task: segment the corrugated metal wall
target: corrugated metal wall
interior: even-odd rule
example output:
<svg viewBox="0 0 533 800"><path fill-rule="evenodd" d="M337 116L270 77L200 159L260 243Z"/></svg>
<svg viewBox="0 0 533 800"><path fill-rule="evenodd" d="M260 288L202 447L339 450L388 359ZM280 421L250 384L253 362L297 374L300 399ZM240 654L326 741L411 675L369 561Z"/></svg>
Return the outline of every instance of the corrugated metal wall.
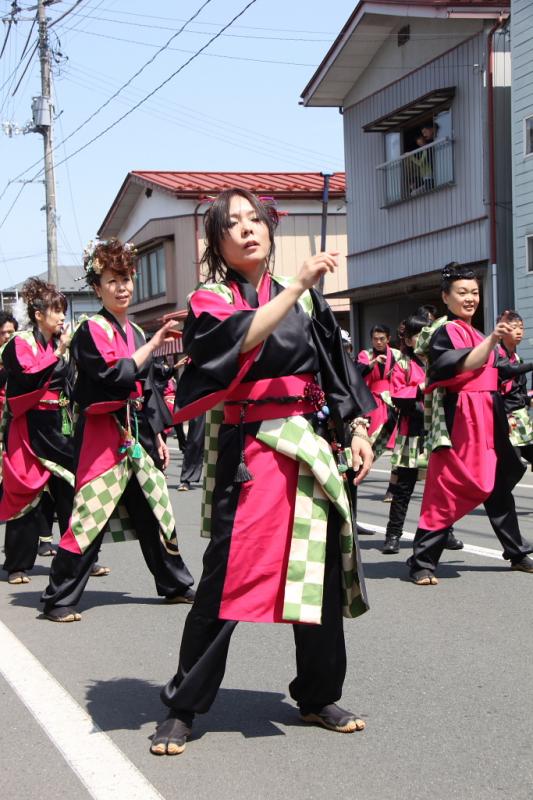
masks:
<svg viewBox="0 0 533 800"><path fill-rule="evenodd" d="M513 0L511 22L512 69L512 137L513 161L514 250L514 264L516 307L524 318L526 329L524 344L519 351L528 360L533 359L533 273L526 272L526 253L525 240L527 235L533 235L533 155L526 157L524 153L524 118L533 115L533 48L531 34L533 27L533 5L530 0Z"/></svg>
<svg viewBox="0 0 533 800"><path fill-rule="evenodd" d="M347 210L349 252L348 269L349 285L353 287L394 280L434 270L451 260L466 262L485 261L488 257L488 225L485 201L484 157L486 137L486 116L483 81L485 34L480 34L401 80L344 111L345 150L347 173ZM455 146L455 185L408 201L386 209L379 208L378 177L375 168L385 161L384 136L380 133L363 133L362 126L408 104L433 90L452 86L457 87L452 107ZM393 246L382 246L420 236ZM372 248L378 248L369 253L360 253Z"/></svg>

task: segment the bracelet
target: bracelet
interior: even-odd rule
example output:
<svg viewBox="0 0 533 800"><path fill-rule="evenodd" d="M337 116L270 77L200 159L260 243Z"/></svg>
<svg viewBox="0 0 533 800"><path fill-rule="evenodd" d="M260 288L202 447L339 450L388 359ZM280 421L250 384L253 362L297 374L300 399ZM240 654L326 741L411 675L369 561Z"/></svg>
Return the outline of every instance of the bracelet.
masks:
<svg viewBox="0 0 533 800"><path fill-rule="evenodd" d="M364 427L367 431L370 425L369 420L364 417L356 417L348 423L351 433L354 434L357 427Z"/></svg>
<svg viewBox="0 0 533 800"><path fill-rule="evenodd" d="M370 438L365 434L356 432L352 432L352 438L359 438L365 441L371 445L372 445L372 442Z"/></svg>

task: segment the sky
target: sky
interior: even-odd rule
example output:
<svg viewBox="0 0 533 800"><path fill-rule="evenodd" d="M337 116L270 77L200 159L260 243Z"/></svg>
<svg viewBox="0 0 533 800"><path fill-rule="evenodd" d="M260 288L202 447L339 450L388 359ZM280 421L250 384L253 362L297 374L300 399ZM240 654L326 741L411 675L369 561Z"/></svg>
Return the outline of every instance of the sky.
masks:
<svg viewBox="0 0 533 800"><path fill-rule="evenodd" d="M50 27L53 52L54 120L59 265L79 264L83 247L94 236L129 170L230 171L343 171L342 118L337 109L302 108L298 102L302 91L356 5L356 0L257 0L220 36L149 99L90 145L76 153L181 67L201 47L248 4L249 0L162 0L150 3L140 0L83 0L70 14ZM43 138L34 132L8 136L0 129L0 290L47 268L42 164ZM31 98L41 93L38 53L29 58L37 36L31 22L36 12L28 9L11 29L0 63L0 122L24 126L31 118ZM139 71L157 52L205 3L197 17L115 98L99 112L98 108ZM74 0L49 5L47 14L53 22L74 5ZM11 0L0 0L0 17L9 16ZM18 0L23 9L35 7L35 0ZM7 25L0 26L0 43L4 43Z"/></svg>

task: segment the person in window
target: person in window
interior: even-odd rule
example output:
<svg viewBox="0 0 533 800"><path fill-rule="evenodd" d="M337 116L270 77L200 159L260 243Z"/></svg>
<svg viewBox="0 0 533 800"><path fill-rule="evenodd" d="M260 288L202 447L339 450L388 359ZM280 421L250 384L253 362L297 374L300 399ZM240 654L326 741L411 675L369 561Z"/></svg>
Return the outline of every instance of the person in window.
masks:
<svg viewBox="0 0 533 800"><path fill-rule="evenodd" d="M511 563L511 569L533 574L532 546L520 533L512 491L525 469L509 441L508 424L498 380L506 380L533 369L533 364L511 364L498 353L498 340L512 332L505 313L487 337L472 327L472 320L480 302L478 277L471 269L452 263L442 271L442 298L448 310L446 315L420 333L416 350L428 359L426 395L428 418L432 421L428 435L429 462L419 521L413 546L413 553L407 563L411 580L418 585L434 585L438 583L435 572L446 541L449 527L483 502L493 529L503 548L503 557Z"/></svg>
<svg viewBox="0 0 533 800"><path fill-rule="evenodd" d="M128 320L128 308L132 299L137 256L133 245L112 239L90 244L83 255L86 279L102 303L102 311L82 322L72 338L71 354L78 370L73 395L80 411L75 433L76 482L73 510L69 525L61 539L51 566L49 585L42 596L45 617L56 622L74 622L82 619L77 608L106 531L116 540L137 537L147 566L153 575L158 595L172 603L191 603L194 598L193 579L179 552L173 514L163 470L168 465L169 453L160 433L172 422L162 396L153 383L152 355L170 333L175 323L168 322L146 342L143 330Z"/></svg>
<svg viewBox="0 0 533 800"><path fill-rule="evenodd" d="M433 177L433 165L431 149L420 149L425 147L428 143L421 133L416 140L416 144L419 149L414 151L412 155L407 159L409 172L409 182L412 196L432 190L434 184Z"/></svg>
<svg viewBox="0 0 533 800"><path fill-rule="evenodd" d="M356 617L368 609L347 494L339 468L345 473L344 445L349 446L359 482L370 469L372 454L363 417L375 407L370 393L343 348L340 329L325 299L313 288L324 274L336 268L337 253L320 253L306 260L293 280L271 273L277 212L271 203L241 189L222 191L205 214L206 246L204 258L210 277L190 296L190 308L184 329L184 347L191 359L179 382L176 396L178 421L207 412L207 470L203 509L203 529L210 537L196 599L185 623L177 672L162 691L162 701L169 709L168 718L158 725L150 749L156 755L175 755L184 751L195 714L208 712L223 678L230 641L238 621L292 623L296 647L297 676L288 687L303 720L346 734L365 728L358 715L338 707L347 668L342 616Z"/></svg>

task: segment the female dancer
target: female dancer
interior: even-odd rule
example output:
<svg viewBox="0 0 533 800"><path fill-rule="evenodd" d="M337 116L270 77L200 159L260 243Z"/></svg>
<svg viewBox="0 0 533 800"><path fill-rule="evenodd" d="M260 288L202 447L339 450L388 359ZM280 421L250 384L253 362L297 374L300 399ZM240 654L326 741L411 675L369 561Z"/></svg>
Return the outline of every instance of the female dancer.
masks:
<svg viewBox="0 0 533 800"><path fill-rule="evenodd" d="M87 280L103 303L101 311L81 324L72 338L71 353L78 370L73 396L80 411L75 433L76 481L74 504L69 527L62 537L51 567L50 582L42 597L46 617L56 622L73 622L81 618L76 609L107 528L116 540L136 533L147 565L154 576L157 592L169 602L193 602L192 578L178 551L174 520L165 479L161 471L168 463L168 451L159 434L171 422L161 395L152 385L151 374L152 353L163 342L174 323L167 323L146 343L142 330L129 321L127 313L132 297L136 258L134 247L114 239L92 245L85 251L84 264Z"/></svg>
<svg viewBox="0 0 533 800"><path fill-rule="evenodd" d="M399 412L398 431L391 466L396 471L398 478L390 509L383 554L399 554L399 544L409 504L420 470L427 466L427 453L424 437L424 423L423 396L425 381L425 365L420 356L416 355L415 349L419 334L427 324L427 320L422 316L412 315L403 322L402 341L402 354L395 364L391 376L391 398ZM450 527L445 545L446 549L458 550L463 548L463 543L457 539Z"/></svg>
<svg viewBox="0 0 533 800"><path fill-rule="evenodd" d="M66 530L72 508L73 490L73 450L68 409L72 370L65 356L68 343L67 337L61 334L67 306L66 298L53 286L37 278L29 278L23 286L21 295L27 306L28 317L34 328L16 333L3 348L2 360L7 377L7 402L10 414L6 432L3 462L3 495L0 504L0 518L7 520L5 540L6 559L3 567L8 573L8 583L23 584L30 582L26 573L33 567L46 520L46 509L43 514L43 491L47 489L55 506L61 533Z"/></svg>
<svg viewBox="0 0 533 800"><path fill-rule="evenodd" d="M442 297L449 313L420 334L417 349L428 357L427 391L430 401L431 427L428 445L430 455L418 529L414 541L413 554L408 561L411 580L418 585L433 585L437 583L435 571L445 543L449 526L483 502L493 529L502 545L504 558L511 562L511 569L533 573L532 546L522 538L518 524L512 490L525 471L509 440L508 425L501 396L498 392L498 379L506 379L531 369L531 364L512 365L498 354L497 342L511 330L505 315L487 338L472 326L472 319L479 305L479 282L474 272L464 267L449 265L442 272Z"/></svg>
<svg viewBox="0 0 533 800"><path fill-rule="evenodd" d="M358 482L367 472L373 459L364 421L357 417L374 409L373 399L350 359L344 354L340 330L328 306L317 292L310 291L324 273L335 269L337 253L321 253L305 261L294 281L274 277L268 269L274 250L275 211L247 191L235 189L222 192L205 215L207 247L203 260L209 269L209 281L192 294L184 334L184 346L191 359L177 387L178 419L192 418L224 401L220 427L215 431L215 412L208 415L204 518L210 525L211 540L205 553L203 571L195 602L185 624L177 673L162 691L162 701L170 708L168 718L158 726L150 748L155 755L182 753L195 715L209 710L222 680L230 639L238 621L294 623L297 673L289 692L298 705L302 719L336 731L350 732L364 728L364 722L336 705L341 696L346 667L342 615L354 617L368 608L362 577L358 572L349 503L326 435L342 458L346 422L352 421L351 445ZM323 385L315 383L319 371Z"/></svg>

